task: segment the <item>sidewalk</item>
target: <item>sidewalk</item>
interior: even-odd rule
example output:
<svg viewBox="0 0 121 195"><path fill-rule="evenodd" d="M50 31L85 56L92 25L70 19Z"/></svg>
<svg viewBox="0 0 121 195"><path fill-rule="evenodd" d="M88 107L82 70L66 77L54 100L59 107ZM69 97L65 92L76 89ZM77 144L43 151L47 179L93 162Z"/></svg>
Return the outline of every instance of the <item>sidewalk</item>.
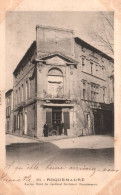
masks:
<svg viewBox="0 0 121 195"><path fill-rule="evenodd" d="M6 145L9 145L13 143L35 143L40 142L38 143L52 141L56 140L60 140L72 138L73 137L65 136L67 135L56 136L52 136L46 137L36 138L25 135L18 135L12 134L8 133L10 134L6 134Z"/></svg>
<svg viewBox="0 0 121 195"><path fill-rule="evenodd" d="M6 134L6 146L17 143L36 143L37 141L33 139L29 139L24 137L23 139L22 135L20 138L20 136L16 136L11 134Z"/></svg>
<svg viewBox="0 0 121 195"><path fill-rule="evenodd" d="M17 136L8 134L6 136L6 145L9 145L17 143L40 143L49 142L55 145L61 149L77 148L94 149L112 148L114 147L114 138L110 136L102 135L83 136L81 137L69 137L64 135L62 136L55 136L45 137L41 137L41 139L34 138L25 136L26 135L19 137L21 136Z"/></svg>
<svg viewBox="0 0 121 195"><path fill-rule="evenodd" d="M93 135L89 136L86 136L73 138L65 140L55 140L50 142L54 144L57 146L61 149L77 148L90 149L103 149L114 148L114 138L110 136L102 135Z"/></svg>

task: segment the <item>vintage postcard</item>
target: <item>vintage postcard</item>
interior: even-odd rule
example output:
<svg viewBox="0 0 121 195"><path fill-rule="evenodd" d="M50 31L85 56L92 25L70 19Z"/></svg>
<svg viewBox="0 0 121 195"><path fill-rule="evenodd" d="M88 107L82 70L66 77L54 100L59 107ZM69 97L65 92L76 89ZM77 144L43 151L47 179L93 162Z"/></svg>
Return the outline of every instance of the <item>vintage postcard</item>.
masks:
<svg viewBox="0 0 121 195"><path fill-rule="evenodd" d="M75 1L45 1L39 0L38 2L25 0L23 1L7 1L2 3L0 34L1 34L0 79L0 99L1 133L0 131L1 146L0 159L1 157L0 186L0 194L25 194L34 195L47 194L58 195L64 194L101 195L120 194L120 182L121 178L120 165L120 141L121 137L120 128L120 57L120 1Z"/></svg>

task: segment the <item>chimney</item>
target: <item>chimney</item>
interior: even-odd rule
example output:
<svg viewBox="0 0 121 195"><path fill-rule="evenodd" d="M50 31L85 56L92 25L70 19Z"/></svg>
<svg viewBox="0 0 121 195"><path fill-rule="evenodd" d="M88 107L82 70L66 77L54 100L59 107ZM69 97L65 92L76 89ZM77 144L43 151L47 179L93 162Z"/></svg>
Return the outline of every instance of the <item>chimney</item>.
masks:
<svg viewBox="0 0 121 195"><path fill-rule="evenodd" d="M36 34L37 52L37 57L39 57L44 54L47 54L59 52L66 55L71 57L74 56L74 34L73 30L64 29L53 27L44 26L40 25L37 25L36 28Z"/></svg>

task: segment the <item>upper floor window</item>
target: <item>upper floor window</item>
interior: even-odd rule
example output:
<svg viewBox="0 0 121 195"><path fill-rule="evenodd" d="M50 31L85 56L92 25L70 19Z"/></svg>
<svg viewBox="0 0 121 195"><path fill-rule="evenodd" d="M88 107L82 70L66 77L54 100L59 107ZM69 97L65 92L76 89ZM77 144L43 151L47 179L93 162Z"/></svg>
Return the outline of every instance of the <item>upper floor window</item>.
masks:
<svg viewBox="0 0 121 195"><path fill-rule="evenodd" d="M98 72L98 65L96 63L96 72Z"/></svg>
<svg viewBox="0 0 121 195"><path fill-rule="evenodd" d="M82 46L82 51L85 52L86 50L86 48Z"/></svg>
<svg viewBox="0 0 121 195"><path fill-rule="evenodd" d="M23 85L22 83L21 94L21 99L23 102L24 97L23 99L23 93L24 95L23 90Z"/></svg>
<svg viewBox="0 0 121 195"><path fill-rule="evenodd" d="M95 56L95 52L93 51L92 50L92 55Z"/></svg>
<svg viewBox="0 0 121 195"><path fill-rule="evenodd" d="M82 58L82 66L86 65L85 64L85 60L86 59Z"/></svg>
<svg viewBox="0 0 121 195"><path fill-rule="evenodd" d="M105 79L105 68L106 67L102 66L102 78Z"/></svg>
<svg viewBox="0 0 121 195"><path fill-rule="evenodd" d="M93 62L90 62L91 68L91 74L93 74Z"/></svg>
<svg viewBox="0 0 121 195"><path fill-rule="evenodd" d="M10 106L6 108L6 117L9 117L11 113L11 107Z"/></svg>
<svg viewBox="0 0 121 195"><path fill-rule="evenodd" d="M103 102L105 102L105 87L103 87Z"/></svg>
<svg viewBox="0 0 121 195"><path fill-rule="evenodd" d="M98 93L99 86L97 84L93 83L91 85L91 100L96 102L100 101L98 99L99 91Z"/></svg>
<svg viewBox="0 0 121 195"><path fill-rule="evenodd" d="M18 102L18 97L17 90L16 91L16 99L15 97L16 101L16 106Z"/></svg>
<svg viewBox="0 0 121 195"><path fill-rule="evenodd" d="M28 99L28 81L26 79L26 84L25 89L26 99Z"/></svg>
<svg viewBox="0 0 121 195"><path fill-rule="evenodd" d="M86 97L86 89L83 89L83 98L85 101Z"/></svg>
<svg viewBox="0 0 121 195"><path fill-rule="evenodd" d="M52 97L58 97L63 95L63 74L61 70L57 68L53 68L49 70L48 75L48 94L51 94Z"/></svg>
<svg viewBox="0 0 121 195"><path fill-rule="evenodd" d="M19 90L18 99L19 104L21 100L21 98L20 87L19 86Z"/></svg>
<svg viewBox="0 0 121 195"><path fill-rule="evenodd" d="M91 91L91 100L94 101L94 93L95 92Z"/></svg>
<svg viewBox="0 0 121 195"><path fill-rule="evenodd" d="M96 85L96 101L99 102L99 85Z"/></svg>
<svg viewBox="0 0 121 195"><path fill-rule="evenodd" d="M8 96L7 98L7 103L11 102L10 101L10 98Z"/></svg>
<svg viewBox="0 0 121 195"><path fill-rule="evenodd" d="M83 58L82 56L82 71L86 71L85 60L84 56Z"/></svg>
<svg viewBox="0 0 121 195"><path fill-rule="evenodd" d="M31 94L31 79L29 77L28 86L29 90L28 88L29 91L28 95L30 98Z"/></svg>
<svg viewBox="0 0 121 195"><path fill-rule="evenodd" d="M87 94L86 87L86 81L85 80L81 81L83 82L83 99L86 100L87 99L87 95L86 92Z"/></svg>

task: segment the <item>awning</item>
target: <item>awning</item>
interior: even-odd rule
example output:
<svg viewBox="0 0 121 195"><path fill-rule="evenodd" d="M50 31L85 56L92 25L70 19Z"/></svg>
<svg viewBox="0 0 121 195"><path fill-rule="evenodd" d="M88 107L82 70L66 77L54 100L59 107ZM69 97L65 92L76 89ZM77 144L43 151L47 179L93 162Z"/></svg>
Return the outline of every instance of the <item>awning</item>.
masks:
<svg viewBox="0 0 121 195"><path fill-rule="evenodd" d="M49 103L47 104L47 103L42 105L45 107L74 107L74 105L72 104L59 104Z"/></svg>
<svg viewBox="0 0 121 195"><path fill-rule="evenodd" d="M110 104L100 103L101 109L108 110L113 110L114 108L114 104L112 103Z"/></svg>

